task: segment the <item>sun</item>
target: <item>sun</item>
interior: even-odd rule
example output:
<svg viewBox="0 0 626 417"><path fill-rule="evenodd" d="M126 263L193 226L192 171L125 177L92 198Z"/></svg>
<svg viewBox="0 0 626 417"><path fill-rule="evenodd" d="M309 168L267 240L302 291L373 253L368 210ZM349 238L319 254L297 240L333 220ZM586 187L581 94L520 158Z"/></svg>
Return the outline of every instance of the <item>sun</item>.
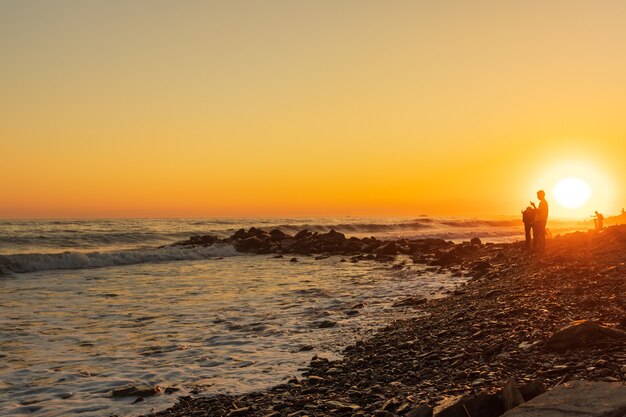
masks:
<svg viewBox="0 0 626 417"><path fill-rule="evenodd" d="M590 198L592 194L592 190L589 184L585 181L576 177L568 177L562 179L556 183L552 191L552 193L557 203L564 208L575 209L584 205Z"/></svg>

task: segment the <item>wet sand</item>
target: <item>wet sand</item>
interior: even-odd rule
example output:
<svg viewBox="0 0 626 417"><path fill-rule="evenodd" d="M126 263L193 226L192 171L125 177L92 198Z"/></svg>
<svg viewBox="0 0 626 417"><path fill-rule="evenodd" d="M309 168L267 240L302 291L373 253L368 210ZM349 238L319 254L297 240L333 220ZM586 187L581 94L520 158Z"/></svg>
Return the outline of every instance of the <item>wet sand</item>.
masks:
<svg viewBox="0 0 626 417"><path fill-rule="evenodd" d="M345 349L343 359L334 361L314 357L302 376L266 391L201 398L182 397L175 407L152 415L159 417L245 415L257 416L404 415L424 404L434 406L446 397L463 393L496 392L510 376L518 382L541 381L548 389L570 379L610 381L626 381L626 346L623 341L596 339L587 340L584 346L562 350L554 350L544 342L554 333L574 320L591 320L605 326L626 329L626 226L615 226L598 233L574 233L548 241L546 255L538 256L525 252L521 243L491 245L478 242L444 246L414 254L414 263L426 263L439 270L473 276L468 282L443 299L427 300L407 298L404 308L415 308L416 318L395 322Z"/></svg>

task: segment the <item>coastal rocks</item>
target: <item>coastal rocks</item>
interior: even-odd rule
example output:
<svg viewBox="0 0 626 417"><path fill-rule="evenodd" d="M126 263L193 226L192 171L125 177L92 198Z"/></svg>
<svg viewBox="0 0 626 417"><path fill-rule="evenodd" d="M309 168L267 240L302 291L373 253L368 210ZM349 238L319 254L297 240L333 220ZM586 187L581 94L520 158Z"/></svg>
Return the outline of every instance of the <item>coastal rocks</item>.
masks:
<svg viewBox="0 0 626 417"><path fill-rule="evenodd" d="M220 240L217 236L211 235L204 235L202 236L192 236L187 240L182 241L174 243L173 246L210 246L219 241Z"/></svg>
<svg viewBox="0 0 626 417"><path fill-rule="evenodd" d="M580 320L574 322L551 335L545 342L546 348L554 350L564 350L588 346L599 342L606 341L622 342L626 341L626 332L616 329L601 326L588 320Z"/></svg>
<svg viewBox="0 0 626 417"><path fill-rule="evenodd" d="M235 407L250 407L249 416L311 416L430 416L434 406L441 405L444 398L458 396L469 403L479 397L494 408L485 407L484 411L497 413L520 402L517 390L525 402L506 413L513 413L526 409L533 398L542 398L547 386L557 386L549 395L575 380L610 381L626 381L626 342L612 331L607 338L604 331L583 338L582 348L574 350L555 333L573 318L588 318L592 324L610 323L608 330L626 330L623 295L626 291L624 259L626 239L606 239L617 234L605 232L601 234L558 238L550 241L545 255L539 259L523 252L523 244L455 244L438 239L394 240L399 256L405 254L420 265L440 260L449 266L432 265L432 272L458 273L468 278L467 284L450 291L451 296L418 304L420 311L405 320L394 321L377 331L365 332L360 340L343 350L340 361L315 357L305 369L301 380L292 380L266 391L236 395L217 395L213 398L182 399L176 407L156 414L160 417L204 416L224 416ZM390 241L346 238L341 244L322 245L314 232L287 238L296 243L284 252L305 256L310 254L337 255L351 262L374 261L379 257L374 251ZM360 406L357 411L326 407L329 401ZM482 278L473 279L482 271L487 271ZM454 411L439 407L437 413ZM513 387L512 374L520 384ZM621 230L626 237L626 225Z"/></svg>

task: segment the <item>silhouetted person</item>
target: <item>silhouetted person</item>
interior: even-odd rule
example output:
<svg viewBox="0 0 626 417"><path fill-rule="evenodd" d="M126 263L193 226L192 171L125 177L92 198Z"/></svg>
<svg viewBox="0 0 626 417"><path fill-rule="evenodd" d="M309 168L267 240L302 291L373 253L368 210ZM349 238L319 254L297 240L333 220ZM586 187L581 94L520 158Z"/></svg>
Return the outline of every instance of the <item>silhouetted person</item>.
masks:
<svg viewBox="0 0 626 417"><path fill-rule="evenodd" d="M595 216L596 218L594 219L595 229L597 231L599 231L603 229L603 225L604 217L602 214L597 211L595 211Z"/></svg>
<svg viewBox="0 0 626 417"><path fill-rule="evenodd" d="M537 197L540 202L535 215L534 234L534 238L535 248L537 252L542 253L545 251L546 225L548 217L549 209L547 201L545 199L545 193L542 189L537 192Z"/></svg>
<svg viewBox="0 0 626 417"><path fill-rule="evenodd" d="M525 210L522 211L524 227L525 229L525 237L526 249L529 250L531 249L531 244L532 240L531 235L531 231L533 231L535 220L536 208L534 207L534 203L531 202L532 207L528 206Z"/></svg>

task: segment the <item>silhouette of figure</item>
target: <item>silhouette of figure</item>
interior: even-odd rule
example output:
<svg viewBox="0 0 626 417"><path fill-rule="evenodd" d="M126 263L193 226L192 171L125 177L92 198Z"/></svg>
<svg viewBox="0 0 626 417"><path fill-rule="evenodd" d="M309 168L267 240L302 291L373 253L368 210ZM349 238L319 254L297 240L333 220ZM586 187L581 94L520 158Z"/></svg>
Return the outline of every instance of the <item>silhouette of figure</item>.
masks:
<svg viewBox="0 0 626 417"><path fill-rule="evenodd" d="M548 204L545 198L545 191L539 190L537 193L537 197L540 201L539 205L535 214L534 233L534 247L538 253L543 253L545 250L546 228L549 210Z"/></svg>
<svg viewBox="0 0 626 417"><path fill-rule="evenodd" d="M595 211L595 216L596 218L594 220L595 230L598 231L602 230L603 229L603 225L604 217L602 214L597 211Z"/></svg>
<svg viewBox="0 0 626 417"><path fill-rule="evenodd" d="M531 231L534 233L533 229L535 221L535 217L536 209L533 202L531 202L531 206L529 206L524 210L522 212L522 219L524 224L525 232L525 246L527 250L531 250L531 243L533 238L531 238Z"/></svg>

